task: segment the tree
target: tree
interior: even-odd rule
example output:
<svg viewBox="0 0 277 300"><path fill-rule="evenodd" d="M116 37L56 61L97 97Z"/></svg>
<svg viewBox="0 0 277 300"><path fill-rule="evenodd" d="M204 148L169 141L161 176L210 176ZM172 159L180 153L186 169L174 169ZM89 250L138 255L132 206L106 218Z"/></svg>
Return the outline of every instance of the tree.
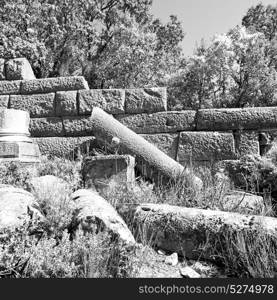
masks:
<svg viewBox="0 0 277 300"><path fill-rule="evenodd" d="M270 65L270 59L267 53L269 42L262 33L256 32L249 32L244 26L234 28L226 34L216 36L209 47L202 46L198 48L193 56L188 59L187 63L187 67L181 75L178 80L183 82L182 89L183 103L183 107L191 106L193 108L220 107L230 107L263 106L276 105L276 85L277 73L273 66Z"/></svg>
<svg viewBox="0 0 277 300"><path fill-rule="evenodd" d="M177 69L181 56L181 52L179 44L183 37L183 32L180 24L176 18L172 17L169 23L164 25L159 21L154 19L150 12L152 0L80 0L76 1L64 0L0 0L0 57L8 58L22 56L28 57L38 77L46 77L70 75L83 75L88 79L90 86L94 88L127 87L139 86L147 84L159 84L165 75Z"/></svg>

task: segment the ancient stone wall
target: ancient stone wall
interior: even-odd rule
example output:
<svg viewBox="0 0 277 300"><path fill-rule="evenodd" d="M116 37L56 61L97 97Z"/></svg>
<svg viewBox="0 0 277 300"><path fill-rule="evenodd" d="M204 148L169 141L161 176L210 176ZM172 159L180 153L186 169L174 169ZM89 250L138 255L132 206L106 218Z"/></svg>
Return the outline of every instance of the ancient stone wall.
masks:
<svg viewBox="0 0 277 300"><path fill-rule="evenodd" d="M88 90L88 85L84 78L80 76L41 79L23 80L0 80L0 107L26 110L30 112L31 120L30 129L31 135L38 143L42 154L50 154L56 156L67 156L73 154L76 148L87 153L94 141L90 123L91 110L93 106L98 106L114 116L118 120L175 159L184 164L193 161L201 162L236 159L243 154L260 154L264 152L270 143L277 135L277 107L233 109L209 109L178 111L167 111L167 101L166 88Z"/></svg>

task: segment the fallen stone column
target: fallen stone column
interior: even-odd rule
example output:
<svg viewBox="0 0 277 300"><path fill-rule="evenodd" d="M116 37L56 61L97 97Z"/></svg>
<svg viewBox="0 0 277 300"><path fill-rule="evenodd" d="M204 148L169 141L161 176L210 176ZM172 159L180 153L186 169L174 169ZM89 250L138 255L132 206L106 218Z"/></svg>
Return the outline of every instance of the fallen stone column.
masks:
<svg viewBox="0 0 277 300"><path fill-rule="evenodd" d="M184 171L184 167L153 145L145 140L145 139L129 129L111 116L99 108L93 108L91 118L91 122L92 130L96 138L111 144L115 141L118 143L118 149L124 154L130 154L135 156L137 162L141 161L145 163L155 170L157 172L167 178L173 179L179 176ZM141 169L142 173L146 173L140 163L136 165Z"/></svg>
<svg viewBox="0 0 277 300"><path fill-rule="evenodd" d="M252 234L256 238L259 232L268 237L277 239L277 218L248 215L218 211L180 207L163 204L142 204L134 207L121 207L119 211L126 221L131 222L135 229L135 236L141 237L143 234L143 240L150 240L151 245L156 246L161 249L168 251L176 252L189 258L198 259L200 254L204 258L210 258L209 250L205 251L201 248L206 242L210 245L217 240L224 242L226 235L234 233L241 234Z"/></svg>

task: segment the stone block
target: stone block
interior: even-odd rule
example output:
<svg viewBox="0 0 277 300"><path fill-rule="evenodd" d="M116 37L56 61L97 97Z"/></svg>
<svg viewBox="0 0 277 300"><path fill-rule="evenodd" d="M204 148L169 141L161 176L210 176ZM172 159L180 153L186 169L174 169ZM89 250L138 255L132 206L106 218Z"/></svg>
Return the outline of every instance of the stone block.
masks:
<svg viewBox="0 0 277 300"><path fill-rule="evenodd" d="M249 154L258 155L260 154L259 135L259 133L254 131L246 131L242 130L244 131L238 131L234 132L235 143L236 151L238 154L240 156Z"/></svg>
<svg viewBox="0 0 277 300"><path fill-rule="evenodd" d="M0 97L0 109L3 108L8 108L9 99L9 95L3 95L1 96Z"/></svg>
<svg viewBox="0 0 277 300"><path fill-rule="evenodd" d="M129 155L109 155L103 156L88 157L83 161L82 172L86 187L94 187L100 191L110 187L116 186L118 184L127 184L127 186L132 186L135 182L135 174L134 170L135 164L135 158Z"/></svg>
<svg viewBox="0 0 277 300"><path fill-rule="evenodd" d="M7 61L6 61L5 65L6 75L6 79L9 80L31 80L36 79L31 66L29 62L26 58L14 58L16 59L11 59Z"/></svg>
<svg viewBox="0 0 277 300"><path fill-rule="evenodd" d="M82 116L84 117L65 117L61 118L63 119L64 128L66 136L72 136L70 137L79 136L84 136L93 135L92 127L91 125L91 121L90 117Z"/></svg>
<svg viewBox="0 0 277 300"><path fill-rule="evenodd" d="M104 89L102 90L98 89L92 90L83 90L79 91L79 114L91 114L92 108L96 106L101 108L107 112L111 114L117 114L124 113L125 94L124 90L118 89Z"/></svg>
<svg viewBox="0 0 277 300"><path fill-rule="evenodd" d="M55 98L56 105L56 115L59 116L66 116L77 115L77 91L61 91L56 93L56 100Z"/></svg>
<svg viewBox="0 0 277 300"><path fill-rule="evenodd" d="M239 130L245 130L265 128L277 128L277 107L254 107L252 108L246 108L216 109L207 109L199 110L197 117L197 130L214 131Z"/></svg>
<svg viewBox="0 0 277 300"><path fill-rule="evenodd" d="M60 91L79 90L84 89L88 89L88 85L84 77L80 76L74 76L70 77L63 77L49 78L24 81L22 81L21 93L24 94L49 93L52 92Z"/></svg>
<svg viewBox="0 0 277 300"><path fill-rule="evenodd" d="M195 118L196 112L192 110L188 110L186 111L176 111L160 112L151 114L143 113L145 114L123 115L119 115L115 116L115 118L130 129L137 133L143 134L158 133L165 133L181 131L191 131L195 130Z"/></svg>
<svg viewBox="0 0 277 300"><path fill-rule="evenodd" d="M30 121L30 132L32 137L42 137L61 136L65 136L65 133L63 127L62 119L57 117L51 117L47 118L32 118Z"/></svg>
<svg viewBox="0 0 277 300"><path fill-rule="evenodd" d="M143 89L129 89L125 91L125 109L127 114L148 113L152 113L156 112L165 111L167 110L167 97L166 88L147 88Z"/></svg>
<svg viewBox="0 0 277 300"><path fill-rule="evenodd" d="M86 137L52 137L32 138L38 144L41 154L47 156L54 157L67 158L72 159L79 155L88 155L90 150L94 148L95 138L91 136Z"/></svg>
<svg viewBox="0 0 277 300"><path fill-rule="evenodd" d="M178 133L172 134L174 133L170 134L142 134L141 136L149 142L154 145L159 149L169 156L174 159L176 159L176 157L178 146L179 135Z"/></svg>
<svg viewBox="0 0 277 300"><path fill-rule="evenodd" d="M215 161L229 159L234 159L236 158L234 137L232 133L206 132L181 132L180 137L177 158L180 161Z"/></svg>
<svg viewBox="0 0 277 300"><path fill-rule="evenodd" d="M49 93L47 94L23 95L11 95L10 98L10 106L11 108L29 111L31 117L51 117L55 116L54 102L55 98L55 93Z"/></svg>
<svg viewBox="0 0 277 300"><path fill-rule="evenodd" d="M21 86L21 82L23 82L19 80L17 81L0 81L0 95L17 94L21 93L20 92Z"/></svg>
<svg viewBox="0 0 277 300"><path fill-rule="evenodd" d="M4 59L0 59L0 80L4 80L6 79L5 72L5 61Z"/></svg>

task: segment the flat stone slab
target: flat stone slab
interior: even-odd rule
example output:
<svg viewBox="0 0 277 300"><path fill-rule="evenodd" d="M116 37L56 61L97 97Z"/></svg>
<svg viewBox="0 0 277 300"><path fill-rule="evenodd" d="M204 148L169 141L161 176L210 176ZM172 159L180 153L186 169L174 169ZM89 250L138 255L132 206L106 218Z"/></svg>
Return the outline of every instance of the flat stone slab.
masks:
<svg viewBox="0 0 277 300"><path fill-rule="evenodd" d="M220 131L238 129L249 129L272 128L277 128L277 107L254 107L252 108L247 108L213 109L204 109L198 111L197 120L197 130L203 130L207 131L211 130Z"/></svg>
<svg viewBox="0 0 277 300"><path fill-rule="evenodd" d="M56 116L70 116L74 115L76 116L78 114L77 109L77 91L59 91L61 92L56 92L55 104L56 108Z"/></svg>
<svg viewBox="0 0 277 300"><path fill-rule="evenodd" d="M41 154L53 157L69 158L71 159L75 158L77 154L88 155L90 150L94 147L95 142L95 138L91 136L83 137L58 137L48 137L32 138L38 144Z"/></svg>
<svg viewBox="0 0 277 300"><path fill-rule="evenodd" d="M177 156L179 161L214 161L228 159L235 159L237 156L235 150L235 143L234 138L232 133L212 132L181 132L180 135L179 145L178 152Z"/></svg>
<svg viewBox="0 0 277 300"><path fill-rule="evenodd" d="M135 182L135 174L134 170L135 164L135 158L129 155L109 155L103 156L88 157L84 159L82 167L82 172L86 187L94 187L99 190L107 188L114 184L127 184L127 186L132 186Z"/></svg>
<svg viewBox="0 0 277 300"><path fill-rule="evenodd" d="M149 114L145 113L143 114L123 115L119 115L115 116L115 118L130 129L137 133L145 134L158 133L165 133L181 131L191 131L195 130L196 126L195 117L197 111L189 110L187 111L176 111L161 112Z"/></svg>
<svg viewBox="0 0 277 300"><path fill-rule="evenodd" d="M82 115L91 114L93 106L99 107L111 114L121 114L125 112L124 108L125 100L125 91L121 89L92 89L90 90L83 90L79 91L79 114Z"/></svg>
<svg viewBox="0 0 277 300"><path fill-rule="evenodd" d="M167 111L167 97L166 88L160 88L156 88L134 89L127 89L125 92L125 112L130 114L141 113L150 113L163 111Z"/></svg>
<svg viewBox="0 0 277 300"><path fill-rule="evenodd" d="M54 104L55 98L55 93L49 93L45 94L23 95L11 95L10 98L10 108L11 108L28 111L29 112L31 117L48 117L55 116Z"/></svg>
<svg viewBox="0 0 277 300"><path fill-rule="evenodd" d="M56 117L50 117L46 118L32 118L30 121L30 132L32 137L42 137L61 136L65 136L65 133L63 125L62 118Z"/></svg>
<svg viewBox="0 0 277 300"><path fill-rule="evenodd" d="M0 81L0 95L17 94L19 94L21 90L21 80L16 80L18 81Z"/></svg>
<svg viewBox="0 0 277 300"><path fill-rule="evenodd" d="M21 92L23 94L49 93L53 92L75 90L88 89L88 85L84 77L80 76L73 76L71 77L60 77L50 78L31 80L26 80L22 81Z"/></svg>

